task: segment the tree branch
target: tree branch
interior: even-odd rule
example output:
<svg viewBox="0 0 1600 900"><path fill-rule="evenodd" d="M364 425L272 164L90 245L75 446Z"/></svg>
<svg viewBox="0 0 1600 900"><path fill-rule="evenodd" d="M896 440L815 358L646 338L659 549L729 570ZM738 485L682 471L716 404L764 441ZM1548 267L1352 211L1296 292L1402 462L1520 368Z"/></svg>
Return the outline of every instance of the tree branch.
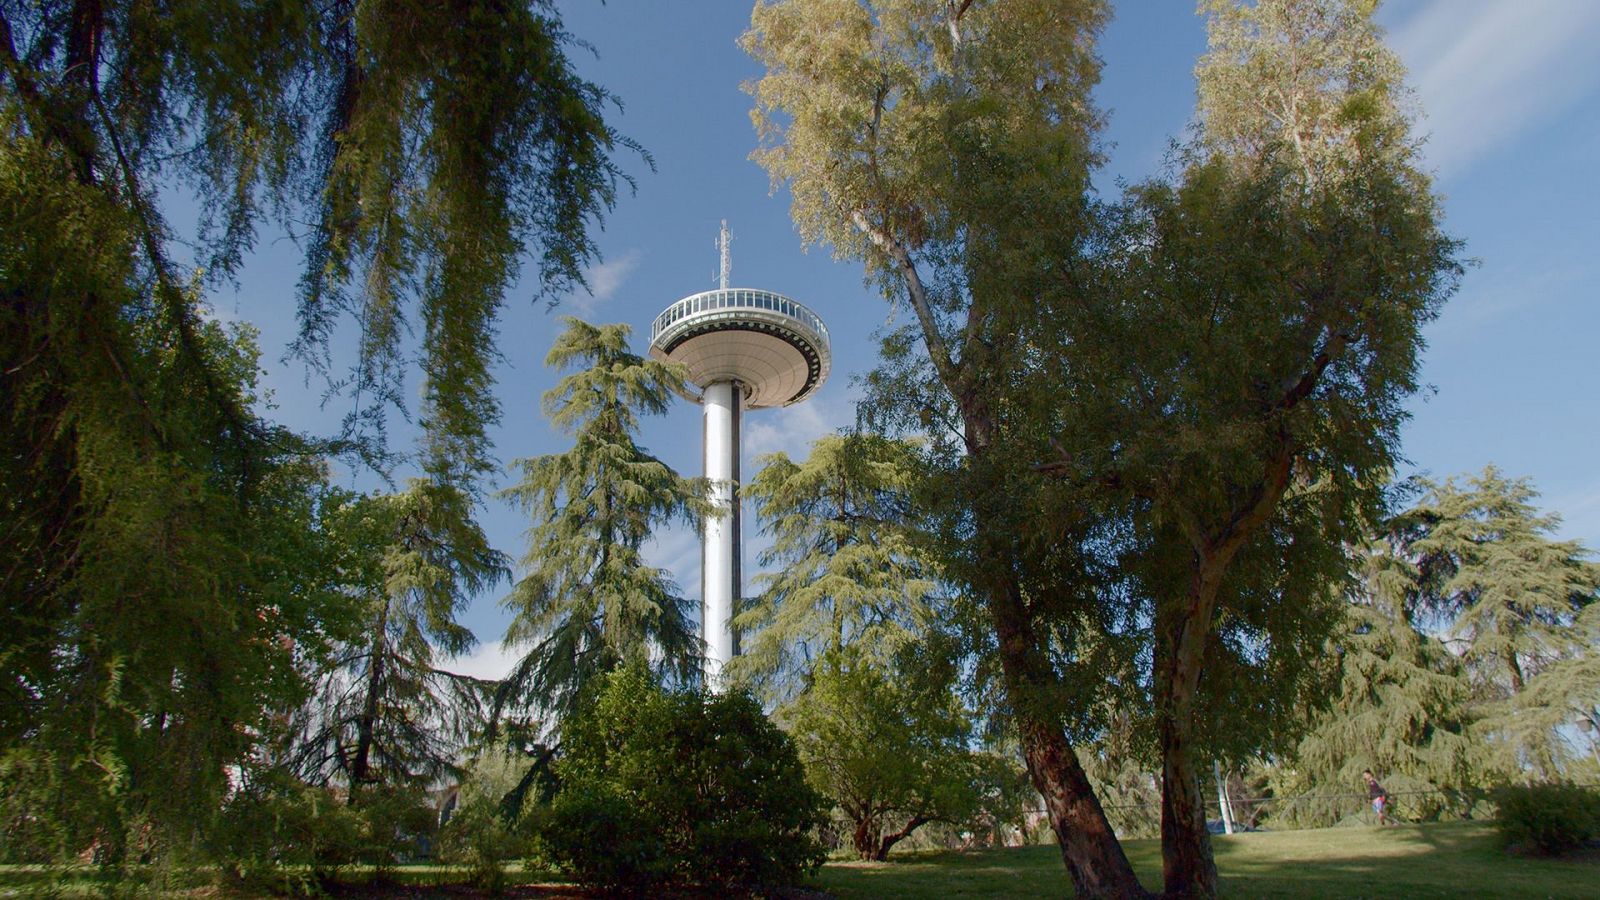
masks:
<svg viewBox="0 0 1600 900"><path fill-rule="evenodd" d="M960 399L964 385L958 366L952 358L929 301L919 272L904 245L873 225L862 210L856 210L851 215L852 221L860 232L892 260L905 279L909 301L918 319L930 357L940 378L951 392Z"/></svg>

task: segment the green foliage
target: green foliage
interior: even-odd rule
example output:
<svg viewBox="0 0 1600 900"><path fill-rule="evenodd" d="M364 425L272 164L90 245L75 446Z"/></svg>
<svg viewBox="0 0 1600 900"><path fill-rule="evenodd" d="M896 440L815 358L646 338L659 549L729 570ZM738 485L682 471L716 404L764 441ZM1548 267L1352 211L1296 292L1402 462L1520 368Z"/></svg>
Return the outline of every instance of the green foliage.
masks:
<svg viewBox="0 0 1600 900"><path fill-rule="evenodd" d="M853 644L849 650L834 650L824 655L814 670L808 689L783 709L810 782L832 802L853 828L851 839L855 852L863 859L885 859L891 848L924 824L938 821L962 826L978 818L990 796L1002 793L993 759L969 749L973 726L953 689L954 669L948 662L939 664L937 651L928 646L908 645L894 667L874 659L872 650Z"/></svg>
<svg viewBox="0 0 1600 900"><path fill-rule="evenodd" d="M688 604L664 570L645 564L640 549L655 529L677 518L695 524L707 511L704 481L684 478L634 442L641 414L661 414L684 381L680 368L639 357L627 350L627 325L594 326L569 317L546 362L555 368L578 367L544 395L543 406L554 424L573 435L575 445L565 453L518 461L522 480L501 493L533 517L521 575L503 602L514 614L506 635L507 646L531 646L504 683L496 704L535 703L540 710L563 717L571 711L585 686L625 662L649 663L685 684L696 673L701 644L689 619Z"/></svg>
<svg viewBox="0 0 1600 900"><path fill-rule="evenodd" d="M527 855L529 840L522 821L516 819L508 821L502 810L502 799L518 786L520 767L517 760L505 754L489 753L476 760L468 769L458 791L456 806L439 832L437 857L441 862L467 866L469 882L475 887L497 894L506 886L505 864L509 860Z"/></svg>
<svg viewBox="0 0 1600 900"><path fill-rule="evenodd" d="M1378 771L1391 792L1422 792L1407 800L1406 817L1415 820L1470 813L1490 783L1540 778L1549 773L1587 774L1592 740L1573 727L1594 717L1600 644L1595 630L1597 569L1580 545L1546 538L1555 520L1534 512L1532 488L1524 481L1506 479L1492 467L1464 484L1419 480L1408 487L1417 502L1391 518L1381 535L1354 552L1358 579L1351 592L1347 626L1329 642L1330 659L1337 661L1342 684L1327 709L1313 715L1291 765L1274 775L1280 793L1329 795L1328 802L1296 802L1294 819L1301 824L1330 824L1346 806L1336 798L1357 787L1362 769Z"/></svg>
<svg viewBox="0 0 1600 900"><path fill-rule="evenodd" d="M1460 661L1438 638L1418 630L1411 617L1416 596L1416 572L1401 535L1392 531L1388 539L1374 540L1355 551L1358 579L1351 592L1345 628L1328 642L1329 658L1338 665L1340 684L1326 708L1310 716L1290 767L1274 773L1274 788L1285 796L1324 792L1334 798L1325 803L1297 802L1291 810L1299 826L1333 825L1349 807L1342 796L1360 790L1362 771L1381 772L1384 786L1392 792L1409 794L1405 816L1416 822L1470 811L1477 793L1487 781L1485 748L1473 740L1469 690Z"/></svg>
<svg viewBox="0 0 1600 900"><path fill-rule="evenodd" d="M358 630L340 642L327 669L319 673L320 693L302 711L289 762L296 773L317 784L340 778L356 797L369 784L428 786L452 771L459 751L483 729L488 685L438 669L435 652L455 655L470 649L475 638L454 619L476 595L506 575L503 556L489 546L486 536L472 519L471 499L456 488L416 479L399 494L362 496L333 495L322 506L322 530L337 555L333 567L338 585L360 617Z"/></svg>
<svg viewBox="0 0 1600 900"><path fill-rule="evenodd" d="M1494 790L1493 799L1497 807L1496 826L1507 846L1542 855L1551 856L1572 851L1592 838L1600 837L1600 792L1591 787L1556 783L1506 786Z"/></svg>
<svg viewBox="0 0 1600 900"><path fill-rule="evenodd" d="M285 3L261 4L228 1L108 8L77 4L25 4L6 10L4 124L9 136L42 149L30 171L70 181L117 221L122 236L102 249L155 276L155 295L142 304L103 294L87 313L103 335L108 305L160 317L183 358L209 381L207 401L242 422L242 406L226 399L221 379L194 346L199 320L193 297L183 298L169 253L170 230L154 203L158 181L192 189L201 203L196 256L207 279L226 277L239 267L264 211L312 224L300 306L304 355L328 367L328 341L339 318L353 311L360 327L359 361L337 387L354 387L358 405L373 398L398 403L410 306L422 337L424 464L434 479L469 483L490 469L486 428L499 417L489 370L497 314L526 254L536 256L539 294L553 298L581 279L581 266L595 255L587 228L612 205L624 176L610 158L618 146L634 148L602 119L609 94L576 74L566 54L572 43L551 3L540 0L458 13L443 6ZM62 335L65 346L94 347L93 331ZM104 384L132 386L127 370ZM79 234L71 249L91 250Z"/></svg>
<svg viewBox="0 0 1600 900"><path fill-rule="evenodd" d="M921 462L916 445L865 433L828 435L813 443L809 456L798 464L780 452L762 458L760 471L743 490L773 541L759 562L777 569L757 578L762 590L734 620L741 633L741 654L728 663L731 678L759 686L776 699L801 691L816 659L850 645L886 662L935 625L940 608L935 569L916 529L913 498Z"/></svg>
<svg viewBox="0 0 1600 900"><path fill-rule="evenodd" d="M29 246L7 243L6 286L6 359L4 484L16 487L1 510L7 533L0 658L0 753L9 772L31 772L19 791L34 816L52 821L51 852L71 856L94 843L111 859L121 858L135 837L146 848L185 847L209 825L226 789L226 767L247 762L276 711L291 707L305 696L300 664L316 659L347 620L341 598L322 575L328 560L314 525L325 472L304 442L248 416L238 421L206 399L212 388L242 408L252 400L256 367L252 335L207 323L191 332L197 364L152 321L131 317L107 324L100 350L69 349L59 341L92 324L95 303L77 292L128 298L133 285L94 280L112 272L92 268L61 277L36 272L36 253L77 254L59 231L28 229ZM83 210L59 210L65 224L85 222ZM32 293L36 284L63 286L69 294ZM92 227L73 239L104 237L115 251L112 237ZM13 197L25 208L46 199L37 193Z"/></svg>
<svg viewBox="0 0 1600 900"><path fill-rule="evenodd" d="M752 698L742 693L713 696L697 692L665 693L636 665L616 671L598 684L594 702L563 725L563 755L556 765L560 788L548 810L540 811L539 840L544 855L585 883L634 890L678 884L725 888L788 885L815 869L823 855L814 833L820 823L821 801L808 785L792 744L763 714Z"/></svg>
<svg viewBox="0 0 1600 900"><path fill-rule="evenodd" d="M1573 763L1574 750L1560 731L1581 720L1594 720L1600 687L1600 615L1593 611L1600 596L1600 565L1588 559L1589 551L1577 542L1551 539L1557 518L1538 514L1533 505L1536 494L1526 479L1508 479L1492 466L1466 481L1420 482L1424 495L1407 517L1415 531L1407 549L1419 559L1416 618L1420 627L1435 626L1463 661L1480 733L1499 755L1496 764L1505 777L1519 780L1525 771L1544 781L1558 777Z"/></svg>
<svg viewBox="0 0 1600 900"><path fill-rule="evenodd" d="M1238 159L1255 159L1287 149L1307 187L1342 177L1371 160L1405 165L1417 146L1407 132L1407 97L1400 60L1383 46L1373 0L1270 0L1247 5L1225 0L1201 0L1200 9L1207 18L1209 50L1197 67L1198 107L1205 143L1219 153Z"/></svg>
<svg viewBox="0 0 1600 900"><path fill-rule="evenodd" d="M422 466L469 499L488 464L487 428L498 416L489 373L496 314L526 252L537 254L540 291L553 297L576 281L594 252L586 231L623 178L609 158L619 141L600 117L608 95L572 72L559 19L545 1L461 10L431 4L181 1L166 3L6 3L0 11L0 504L0 776L30 810L28 854L74 855L92 845L110 859L191 846L213 823L233 767L251 767L306 693L306 676L358 621L317 518L326 475L322 455L335 446L384 456L368 439L401 381L408 319L417 324L424 381ZM260 419L253 335L207 317L204 290L237 272L266 211L288 222L313 221L300 308L305 356L331 371L328 339L341 316L354 311L361 338L350 378L358 409L346 443L315 445ZM183 234L163 217L160 200L174 192L196 194L200 225Z"/></svg>
<svg viewBox="0 0 1600 900"><path fill-rule="evenodd" d="M373 792L359 808L332 792L277 773L251 782L229 800L210 839L213 853L233 880L257 887L310 892L348 866L363 864L382 871L414 855L418 841L431 834L438 820L424 794L409 789Z"/></svg>
<svg viewBox="0 0 1600 900"><path fill-rule="evenodd" d="M771 1L758 4L743 44L766 68L753 89L763 165L791 189L801 234L860 261L915 313L915 331L889 338L889 365L871 380L873 420L929 433L944 574L973 590L1005 682L1005 700L1042 789L1084 800L1067 737L1093 740L1106 725L1105 712L1143 693L1160 729L1174 846L1172 892L1212 893L1194 759L1205 749L1236 760L1287 742L1302 705L1321 693L1323 642L1342 620L1343 546L1361 537L1378 511L1377 485L1393 463L1405 398L1413 391L1422 329L1456 285L1458 245L1440 231L1438 205L1416 164L1395 63L1362 0L1208 2L1213 50L1200 64L1199 131L1170 174L1105 205L1086 196L1097 116L1088 94L1098 71L1091 44L1107 12L1103 4L1002 0L959 4ZM1079 889L1137 891L1114 849L1060 830L1068 856L1109 872L1077 877ZM1151 668L1130 680L1099 677L1142 657Z"/></svg>

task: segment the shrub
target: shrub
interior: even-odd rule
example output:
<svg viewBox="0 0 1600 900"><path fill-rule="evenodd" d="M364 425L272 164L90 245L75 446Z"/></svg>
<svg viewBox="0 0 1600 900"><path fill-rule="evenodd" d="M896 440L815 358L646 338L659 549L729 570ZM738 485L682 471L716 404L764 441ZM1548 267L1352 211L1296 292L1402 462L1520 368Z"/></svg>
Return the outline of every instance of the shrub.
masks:
<svg viewBox="0 0 1600 900"><path fill-rule="evenodd" d="M501 806L501 799L516 786L519 777L517 761L503 754L490 754L476 761L470 768L458 795L456 808L439 832L439 857L442 862L467 866L469 879L473 886L493 894L501 892L506 885L505 863L524 854L529 843L519 828L520 822L509 818Z"/></svg>
<svg viewBox="0 0 1600 900"><path fill-rule="evenodd" d="M626 670L610 676L592 704L571 719L564 730L563 758L555 766L560 786L537 831L545 856L586 884L635 890L668 884L722 887L792 884L816 868L824 857L815 833L822 820L822 800L807 784L793 745L747 694L668 693L655 686L642 671Z"/></svg>
<svg viewBox="0 0 1600 900"><path fill-rule="evenodd" d="M414 851L417 839L433 829L435 815L420 793L401 789L366 788L355 806L329 789L306 784L281 773L267 773L231 797L212 836L212 851L233 878L262 889L293 892L315 890L315 883L335 878L341 868L356 864L373 865L379 874Z"/></svg>
<svg viewBox="0 0 1600 900"><path fill-rule="evenodd" d="M1498 808L1497 827L1507 845L1541 855L1556 855L1575 849L1600 832L1600 792L1572 784L1536 784L1523 786L1506 786L1494 791L1494 799Z"/></svg>

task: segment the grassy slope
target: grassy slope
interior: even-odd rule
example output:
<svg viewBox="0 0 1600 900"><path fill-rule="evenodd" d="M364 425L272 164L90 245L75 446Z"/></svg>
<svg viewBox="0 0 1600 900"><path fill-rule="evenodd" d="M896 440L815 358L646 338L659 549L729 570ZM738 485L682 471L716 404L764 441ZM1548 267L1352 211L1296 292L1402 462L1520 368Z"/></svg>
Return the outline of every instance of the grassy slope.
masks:
<svg viewBox="0 0 1600 900"><path fill-rule="evenodd" d="M1482 822L1244 834L1213 839L1224 897L1300 898L1305 897L1353 898L1398 897L1414 898L1511 897L1600 898L1600 865L1593 861L1554 861L1523 858L1503 853L1491 825ZM946 853L899 857L888 863L837 863L826 866L819 878L821 886L841 897L1059 897L1071 894L1059 853L1053 845L971 853ZM1159 842L1129 840L1125 845L1142 882L1151 889L1160 887Z"/></svg>

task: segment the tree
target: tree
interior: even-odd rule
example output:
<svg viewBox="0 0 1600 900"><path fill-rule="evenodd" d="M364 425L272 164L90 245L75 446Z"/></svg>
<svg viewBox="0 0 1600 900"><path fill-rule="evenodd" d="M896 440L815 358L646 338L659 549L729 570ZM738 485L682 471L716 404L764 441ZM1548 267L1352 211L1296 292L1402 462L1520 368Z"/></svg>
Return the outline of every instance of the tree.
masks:
<svg viewBox="0 0 1600 900"><path fill-rule="evenodd" d="M989 792L985 757L968 749L973 726L953 689L954 670L949 665L926 667L929 657L923 653L907 653L892 670L859 644L844 650L831 650L823 656L806 692L784 708L784 714L811 783L852 823L851 844L861 859L884 860L893 846L930 821L962 824L975 817Z"/></svg>
<svg viewBox="0 0 1600 900"><path fill-rule="evenodd" d="M1579 543L1549 538L1559 519L1537 513L1532 502L1537 495L1525 479L1507 479L1492 465L1465 483L1421 481L1425 495L1410 515L1419 531L1407 549L1419 559L1419 620L1442 627L1442 637L1463 662L1487 745L1500 751L1499 767L1508 776L1532 775L1542 780L1558 779L1572 757L1560 730L1593 715L1597 682L1595 660L1599 653L1592 610L1600 593L1600 568Z"/></svg>
<svg viewBox="0 0 1600 900"><path fill-rule="evenodd" d="M1482 746L1473 739L1469 692L1459 661L1439 638L1419 629L1414 622L1419 596L1417 571L1411 558L1401 517L1386 535L1355 550L1358 579L1350 595L1346 629L1329 641L1328 650L1340 673L1340 685L1328 708L1313 715L1293 757L1292 777L1279 786L1285 793L1302 794L1320 791L1343 796L1359 785L1363 770L1378 771L1389 790L1419 792L1406 814L1409 818L1433 818L1447 811L1449 794L1465 797L1484 785ZM1296 804L1297 820L1331 825L1345 805L1336 803L1333 809L1310 809L1305 802Z"/></svg>
<svg viewBox="0 0 1600 900"><path fill-rule="evenodd" d="M703 690L672 692L662 689L642 667L632 664L595 681L593 701L563 723L563 752L555 768L560 786L538 834L545 853L586 883L650 894L682 884L727 890L790 886L820 865L824 855L814 833L822 818L822 801L808 785L792 742L762 712L750 694L737 690L714 696Z"/></svg>
<svg viewBox="0 0 1600 900"><path fill-rule="evenodd" d="M915 446L866 432L820 437L805 460L797 464L781 452L766 456L757 475L743 490L774 543L762 553L761 565L779 567L761 578L762 592L734 620L742 635L742 654L730 661L730 674L737 680L765 684L776 698L802 691L817 661L852 644L885 663L909 642L928 632L935 620L935 572L914 531L912 500L919 463Z"/></svg>
<svg viewBox="0 0 1600 900"><path fill-rule="evenodd" d="M908 407L949 419L956 439L931 445L959 459L943 493L967 504L953 532L976 564L951 576L967 580L992 629L1030 776L1043 797L1077 891L1082 896L1143 895L1068 742L1064 711L1053 704L1061 679L1047 649L1050 635L1016 577L1017 542L1034 539L1036 523L996 520L1019 495L1001 491L1011 454L995 390L1028 351L1016 338L1016 325L1032 316L1039 288L1062 273L1053 267L1072 256L1083 228L1092 132L1099 120L1088 98L1098 70L1091 43L1106 16L1103 3L1050 0L943 3L778 0L758 3L742 44L766 69L752 88L763 145L756 158L793 193L793 215L806 241L827 241L841 254L863 260L891 297L902 293L914 315L930 372L913 374Z"/></svg>
<svg viewBox="0 0 1600 900"><path fill-rule="evenodd" d="M1171 895L1213 895L1216 879L1204 826L1196 752L1228 732L1200 725L1246 697L1272 702L1268 723L1289 723L1295 697L1310 693L1311 662L1338 616L1342 545L1375 516L1377 477L1391 462L1404 396L1413 389L1420 328L1454 287L1456 245L1437 230L1437 205L1414 157L1399 99L1398 67L1379 41L1368 4L1335 2L1208 3L1214 50L1201 64L1200 128L1172 177L1133 189L1120 204L1091 205L1084 196L1096 116L1086 96L1096 72L1090 44L1105 11L1099 4L1015 3L760 4L746 44L768 69L754 88L769 172L790 184L801 233L864 260L890 291L905 293L925 355L919 366L900 336L880 384L958 437L946 484L952 572L969 582L984 605L1023 746L1080 893L1140 893L1066 738L1101 727L1083 659L1149 628L1152 698L1162 741L1164 877Z"/></svg>
<svg viewBox="0 0 1600 900"><path fill-rule="evenodd" d="M457 754L483 726L487 685L437 668L436 652L455 656L472 648L476 638L454 618L476 596L506 575L505 561L471 518L471 498L455 489L417 478L398 494L334 498L324 511L325 528L341 552L335 563L343 586L357 602L362 615L356 634L337 649L333 666L323 673L320 694L305 712L309 720L291 759L296 773L317 785L338 777L346 784L348 802L356 805L369 787L428 788L442 776L456 773Z"/></svg>
<svg viewBox="0 0 1600 900"><path fill-rule="evenodd" d="M585 684L627 662L653 665L658 673L687 684L695 675L702 649L688 614L688 604L665 571L645 563L640 549L656 528L675 519L693 523L709 511L703 479L685 479L634 442L640 414L661 414L684 381L679 367L639 357L627 350L627 325L593 326L570 317L547 357L548 366L581 366L544 395L543 406L554 425L573 434L574 446L565 453L518 461L523 480L502 492L533 517L523 573L504 602L514 615L506 636L507 646L532 646L505 681L495 705L535 702L540 710L563 718L573 709Z"/></svg>
<svg viewBox="0 0 1600 900"><path fill-rule="evenodd" d="M278 714L304 698L301 662L318 663L321 650L348 622L341 600L320 571L329 558L313 524L326 473L299 439L250 417L253 451L239 456L194 374L178 362L178 350L145 323L123 322L107 337L136 352L80 362L90 369L120 361L136 372L138 391L97 393L66 375L52 385L26 364L4 392L15 428L4 428L6 485L18 488L3 501L5 588L0 641L0 784L8 805L6 843L36 862L69 858L92 846L101 860L120 865L131 851L153 855L194 844L214 822L233 767L249 766ZM207 323L195 332L200 349L233 399L247 409L257 369L250 334ZM0 270L23 283L44 260L10 257ZM52 298L66 320L77 317L81 298ZM53 408L51 426L22 412L36 402ZM52 455L64 442L77 450L71 461ZM44 368L80 363L54 358Z"/></svg>
<svg viewBox="0 0 1600 900"><path fill-rule="evenodd" d="M1217 738L1216 718L1253 705L1217 702L1225 697L1290 698L1314 693L1322 640L1338 622L1345 546L1362 537L1381 510L1379 487L1394 463L1403 399L1414 390L1422 328L1456 286L1458 244L1440 232L1438 204L1416 162L1397 61L1383 46L1370 4L1340 0L1265 2L1249 5L1205 3L1212 47L1197 69L1200 92L1198 133L1173 174L1128 192L1102 255L1104 301L1084 304L1069 291L1048 311L1070 325L1050 330L1065 342L1058 352L1105 391L1097 405L1074 407L1058 433L1057 472L1085 483L1101 483L1130 513L1142 590L1154 599L1153 683L1163 762L1163 864L1167 894L1209 896L1216 891L1196 757ZM1254 712L1258 739L1293 722L1293 702ZM1142 350L1120 356L1108 351L1136 337Z"/></svg>
<svg viewBox="0 0 1600 900"><path fill-rule="evenodd" d="M74 838L117 845L143 818L185 834L204 827L225 784L224 767L245 759L271 708L296 704L302 687L290 648L317 646L337 604L316 576L315 496L324 477L319 454L343 446L301 440L257 415L253 357L204 313L204 291L237 272L266 210L313 224L300 310L307 357L332 370L326 339L341 316L353 310L362 338L352 376L359 405L397 396L408 307L421 327L423 465L438 481L471 489L489 460L485 430L499 413L489 393L494 321L525 250L538 254L539 285L554 297L593 255L587 225L610 205L621 176L609 157L621 142L601 118L607 94L575 75L565 53L572 44L547 2L489 6L211 2L127 3L76 0L0 5L0 422L0 487L3 731L7 752L49 754L79 809L96 809ZM187 192L197 196L201 227L186 235L163 215L161 198Z"/></svg>

